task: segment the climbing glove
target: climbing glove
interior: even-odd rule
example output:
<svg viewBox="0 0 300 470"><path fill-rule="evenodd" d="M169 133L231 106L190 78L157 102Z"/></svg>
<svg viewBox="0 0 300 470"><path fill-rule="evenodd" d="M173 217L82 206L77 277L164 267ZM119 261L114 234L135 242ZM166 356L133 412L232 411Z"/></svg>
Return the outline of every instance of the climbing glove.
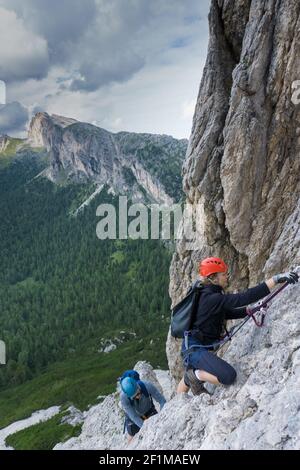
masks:
<svg viewBox="0 0 300 470"><path fill-rule="evenodd" d="M278 283L282 283L286 282L290 284L295 284L299 279L299 275L295 272L288 272L279 274L273 276L273 279L276 284Z"/></svg>

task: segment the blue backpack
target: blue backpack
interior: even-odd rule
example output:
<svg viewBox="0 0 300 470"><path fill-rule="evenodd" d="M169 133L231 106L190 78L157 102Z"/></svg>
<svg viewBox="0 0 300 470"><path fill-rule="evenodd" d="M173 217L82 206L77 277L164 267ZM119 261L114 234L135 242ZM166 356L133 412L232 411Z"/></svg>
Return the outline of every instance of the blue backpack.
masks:
<svg viewBox="0 0 300 470"><path fill-rule="evenodd" d="M148 391L145 385L140 379L139 373L137 371L133 370L126 370L120 378L120 383L124 378L129 377L135 380L139 386L144 396L148 397L150 396Z"/></svg>

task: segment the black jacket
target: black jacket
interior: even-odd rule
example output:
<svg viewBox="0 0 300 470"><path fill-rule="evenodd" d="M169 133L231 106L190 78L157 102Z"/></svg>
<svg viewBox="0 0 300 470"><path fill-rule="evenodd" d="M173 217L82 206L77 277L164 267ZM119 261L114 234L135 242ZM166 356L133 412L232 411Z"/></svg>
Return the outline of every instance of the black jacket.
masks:
<svg viewBox="0 0 300 470"><path fill-rule="evenodd" d="M248 289L244 292L233 294L225 294L221 286L213 285L205 286L201 292L195 320L192 327L192 335L200 340L202 344L207 345L219 340L226 320L233 319L242 318L246 316L246 305L256 302L270 293L268 286L264 282L256 286Z"/></svg>

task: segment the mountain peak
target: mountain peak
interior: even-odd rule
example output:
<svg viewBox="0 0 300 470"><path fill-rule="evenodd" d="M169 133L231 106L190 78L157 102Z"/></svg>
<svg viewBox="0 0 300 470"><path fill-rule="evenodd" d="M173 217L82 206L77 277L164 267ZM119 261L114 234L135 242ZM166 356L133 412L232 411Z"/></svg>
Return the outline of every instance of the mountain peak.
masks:
<svg viewBox="0 0 300 470"><path fill-rule="evenodd" d="M60 126L64 128L72 124L79 122L76 119L70 118L55 114L51 114L51 118L55 124Z"/></svg>
<svg viewBox="0 0 300 470"><path fill-rule="evenodd" d="M100 185L106 184L111 187L116 194L130 193L137 200L143 200L146 192L151 201L162 203L171 204L181 196L181 182L180 173L187 146L187 140L177 140L170 136L154 134L122 132L114 134L104 129L91 124L78 121L74 119L39 111L31 120L28 136L28 143L34 147L45 147L49 153L50 165L47 175L52 181L57 182L62 178L76 182L92 181Z"/></svg>

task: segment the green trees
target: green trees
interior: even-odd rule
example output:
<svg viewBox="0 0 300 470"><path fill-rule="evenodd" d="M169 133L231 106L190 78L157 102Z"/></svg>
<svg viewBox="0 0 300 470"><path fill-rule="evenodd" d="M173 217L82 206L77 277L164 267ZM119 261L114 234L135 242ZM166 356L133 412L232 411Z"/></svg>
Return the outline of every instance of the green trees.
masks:
<svg viewBox="0 0 300 470"><path fill-rule="evenodd" d="M0 170L0 318L0 338L6 341L8 364L0 369L0 387L5 387L23 382L44 369L46 365L72 354L88 340L95 339L95 344L105 333L113 335L116 330L125 329L133 331L140 337L167 330L167 322L162 320L162 315L168 316L169 307L168 286L168 273L171 254L159 241L143 240L98 240L96 236L96 206L102 202L113 202L112 197L103 192L76 218L69 215L74 203L80 205L86 188L80 185L56 186L44 178L32 179L43 167L44 161L30 155Z"/></svg>

